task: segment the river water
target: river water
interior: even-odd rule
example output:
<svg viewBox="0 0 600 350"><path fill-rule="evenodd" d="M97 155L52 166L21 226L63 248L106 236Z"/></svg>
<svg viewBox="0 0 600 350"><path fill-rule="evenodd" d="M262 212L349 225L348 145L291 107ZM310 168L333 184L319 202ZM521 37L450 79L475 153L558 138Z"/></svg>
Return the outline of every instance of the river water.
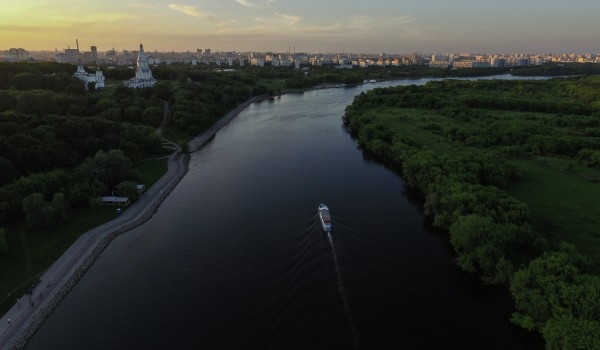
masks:
<svg viewBox="0 0 600 350"><path fill-rule="evenodd" d="M394 349L407 348L472 349L520 349L540 347L539 342L512 326L508 320L513 307L506 290L482 286L476 277L460 272L453 264L447 234L431 228L419 207L423 204L395 172L368 158L342 125L341 117L355 95L373 87L426 83L430 78L290 94L253 104L220 131L210 143L192 156L188 173L148 223L115 239L85 276L57 308L28 344L27 349ZM317 214L318 203L325 202L332 212L333 230L330 238L322 231Z"/></svg>

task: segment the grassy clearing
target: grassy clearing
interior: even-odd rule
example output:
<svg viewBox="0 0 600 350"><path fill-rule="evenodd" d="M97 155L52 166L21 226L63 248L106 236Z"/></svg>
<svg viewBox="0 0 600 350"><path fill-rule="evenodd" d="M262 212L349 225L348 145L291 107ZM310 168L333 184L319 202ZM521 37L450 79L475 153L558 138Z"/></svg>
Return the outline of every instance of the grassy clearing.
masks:
<svg viewBox="0 0 600 350"><path fill-rule="evenodd" d="M600 176L600 170L596 169L584 168L566 159L544 158L534 158L530 159L512 159L508 162L516 167L518 179L508 189L508 193L528 204L533 215L535 227L551 241L556 243L562 240L575 244L581 252L591 257L596 261L600 261L600 184L588 179ZM600 266L596 266L596 272L600 273Z"/></svg>
<svg viewBox="0 0 600 350"><path fill-rule="evenodd" d="M136 164L135 168L140 175L140 183L145 184L146 188L150 187L157 181L167 172L168 166L168 160L163 158L164 159L153 159L140 162Z"/></svg>
<svg viewBox="0 0 600 350"><path fill-rule="evenodd" d="M371 116L376 120L380 121L395 135L399 135L412 141L419 145L420 147L433 150L437 152L447 152L451 146L444 137L424 129L426 125L433 121L440 123L450 123L448 118L422 110L414 109L387 108L375 111L368 111L364 113Z"/></svg>
<svg viewBox="0 0 600 350"><path fill-rule="evenodd" d="M83 233L116 217L114 207L105 207L97 209L84 208L70 210L70 221L56 229L40 231L28 229L23 222L6 227L8 244L11 248L6 255L0 258L1 269L0 282L0 311L5 313L15 302L39 277L53 262L57 260L72 243Z"/></svg>
<svg viewBox="0 0 600 350"><path fill-rule="evenodd" d="M15 303L17 298L24 294L27 290L51 264L55 262L82 234L95 227L114 219L116 216L115 207L102 207L97 209L85 208L74 208L70 210L68 222L55 229L40 231L28 229L23 222L13 224L6 227L7 235L7 242L10 247L8 253L0 258L0 312L4 313ZM153 159L136 164L136 169L140 174L140 180L149 188L167 171L168 159Z"/></svg>

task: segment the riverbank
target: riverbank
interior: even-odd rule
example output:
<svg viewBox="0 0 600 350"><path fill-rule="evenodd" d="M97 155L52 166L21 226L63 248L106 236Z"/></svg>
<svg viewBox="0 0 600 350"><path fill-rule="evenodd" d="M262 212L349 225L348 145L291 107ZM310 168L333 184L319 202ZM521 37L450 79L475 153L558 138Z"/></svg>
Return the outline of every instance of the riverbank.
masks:
<svg viewBox="0 0 600 350"><path fill-rule="evenodd" d="M162 202L170 193L187 173L190 156L175 157L176 151L170 158L167 173L149 189L145 193L139 200L124 210L123 214L116 219L95 228L85 233L46 271L42 275L36 285L31 288L31 293L21 296L17 302L4 316L5 322L0 323L0 349L22 349L53 311L76 285L114 238L141 225L150 219L157 210ZM219 130L251 104L266 98L265 95L247 100L229 112L209 128L189 142L190 152L195 152L213 138Z"/></svg>
<svg viewBox="0 0 600 350"><path fill-rule="evenodd" d="M253 103L258 102L267 98L267 96L263 95L261 96L253 97L239 105L217 121L210 128L206 130L201 134L192 139L189 143L190 154L196 151L199 149L212 139L221 128L227 124L243 110Z"/></svg>

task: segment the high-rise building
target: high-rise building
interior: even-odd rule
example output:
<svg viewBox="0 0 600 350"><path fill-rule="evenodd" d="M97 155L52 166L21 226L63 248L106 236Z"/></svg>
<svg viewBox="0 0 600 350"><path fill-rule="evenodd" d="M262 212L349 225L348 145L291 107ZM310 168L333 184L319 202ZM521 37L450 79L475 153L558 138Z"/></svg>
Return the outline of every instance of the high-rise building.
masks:
<svg viewBox="0 0 600 350"><path fill-rule="evenodd" d="M79 62L79 50L77 49L71 49L69 48L64 50L64 53L57 53L56 56L56 61L60 63L65 63L78 64Z"/></svg>
<svg viewBox="0 0 600 350"><path fill-rule="evenodd" d="M91 50L92 56L93 61L96 62L98 60L98 56L97 47L95 46L91 46Z"/></svg>
<svg viewBox="0 0 600 350"><path fill-rule="evenodd" d="M18 61L25 60L29 58L29 52L25 50L22 48L11 48L8 53L8 55L11 60Z"/></svg>

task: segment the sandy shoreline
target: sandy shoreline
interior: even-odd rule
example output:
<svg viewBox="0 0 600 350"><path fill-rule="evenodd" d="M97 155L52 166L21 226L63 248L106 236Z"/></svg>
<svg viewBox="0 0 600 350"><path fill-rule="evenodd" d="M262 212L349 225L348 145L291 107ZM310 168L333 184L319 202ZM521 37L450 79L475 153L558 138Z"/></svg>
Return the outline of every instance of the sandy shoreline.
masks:
<svg viewBox="0 0 600 350"><path fill-rule="evenodd" d="M168 196L187 172L190 155L185 155L176 159L172 157L168 164L168 170L139 200L126 209L120 217L86 232L40 277L40 281L29 296L25 295L4 315L4 319L0 326L0 349L20 349L24 348L33 335L83 276L114 238L148 221L158 209L163 200ZM265 95L247 100L229 112L204 132L193 139L189 143L191 153L195 152L212 139L218 131L252 103L264 100Z"/></svg>

